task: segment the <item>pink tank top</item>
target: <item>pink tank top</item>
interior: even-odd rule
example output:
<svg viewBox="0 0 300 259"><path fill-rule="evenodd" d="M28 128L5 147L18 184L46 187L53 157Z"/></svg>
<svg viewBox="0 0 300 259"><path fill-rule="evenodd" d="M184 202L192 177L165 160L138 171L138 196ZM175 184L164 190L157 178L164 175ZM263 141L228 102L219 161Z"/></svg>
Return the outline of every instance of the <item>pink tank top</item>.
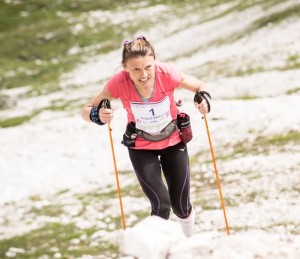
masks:
<svg viewBox="0 0 300 259"><path fill-rule="evenodd" d="M177 109L174 97L174 89L180 85L182 77L182 72L174 66L170 64L155 61L155 83L153 93L151 98L147 100L147 105L149 109L153 105L161 105L160 112L170 113L168 117L171 120L175 120L177 116ZM139 124L143 123L143 116L138 117L139 109L135 109L136 105L144 103L137 91L127 72L122 70L111 78L107 83L107 86L113 98L120 99L127 112L128 123L133 122ZM164 140L156 142L147 141L140 137L137 138L134 149L145 149L156 150L166 148L175 145L181 141L178 131L175 131L171 136ZM148 130L155 132L155 129L151 129L147 125L147 118L144 118L145 127L150 129ZM162 121L161 124L166 123L166 121ZM169 107L166 108L166 103ZM139 106L143 108L143 105ZM169 108L169 111L165 110Z"/></svg>

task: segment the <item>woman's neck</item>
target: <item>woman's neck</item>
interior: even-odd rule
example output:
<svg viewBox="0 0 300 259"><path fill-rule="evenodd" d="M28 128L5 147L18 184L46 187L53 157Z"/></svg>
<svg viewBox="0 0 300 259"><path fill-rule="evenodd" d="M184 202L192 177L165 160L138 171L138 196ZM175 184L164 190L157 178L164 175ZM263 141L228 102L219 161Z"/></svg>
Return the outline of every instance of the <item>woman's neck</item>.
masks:
<svg viewBox="0 0 300 259"><path fill-rule="evenodd" d="M152 94L153 94L154 86L154 81L153 84L148 85L144 86L138 85L133 82L133 83L135 87L135 88L142 99L146 99L146 100L150 98L151 98Z"/></svg>

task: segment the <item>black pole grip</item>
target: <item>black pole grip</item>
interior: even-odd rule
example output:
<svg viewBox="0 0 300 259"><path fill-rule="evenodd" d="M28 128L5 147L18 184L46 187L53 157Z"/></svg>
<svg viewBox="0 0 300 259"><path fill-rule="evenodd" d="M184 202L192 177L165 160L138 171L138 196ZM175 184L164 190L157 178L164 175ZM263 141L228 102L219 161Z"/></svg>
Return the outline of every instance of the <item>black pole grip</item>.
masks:
<svg viewBox="0 0 300 259"><path fill-rule="evenodd" d="M110 101L106 99L101 100L103 101L103 107L107 109L111 109Z"/></svg>
<svg viewBox="0 0 300 259"><path fill-rule="evenodd" d="M211 97L209 93L204 91L199 91L201 92L196 92L194 98L194 102L197 102L199 104L201 103L203 99L205 99L207 103L208 107L208 112L210 112L210 104L209 99L211 99Z"/></svg>
<svg viewBox="0 0 300 259"><path fill-rule="evenodd" d="M194 102L197 102L199 104L202 102L203 98L200 92L196 92L194 98Z"/></svg>

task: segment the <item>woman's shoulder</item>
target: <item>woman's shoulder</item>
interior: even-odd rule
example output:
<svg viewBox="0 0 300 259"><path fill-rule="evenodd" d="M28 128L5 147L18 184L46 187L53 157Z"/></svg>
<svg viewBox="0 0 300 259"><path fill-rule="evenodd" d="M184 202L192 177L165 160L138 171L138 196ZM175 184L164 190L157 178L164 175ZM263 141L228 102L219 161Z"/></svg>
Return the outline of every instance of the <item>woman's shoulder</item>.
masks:
<svg viewBox="0 0 300 259"><path fill-rule="evenodd" d="M156 60L155 63L155 68L156 72L168 75L172 74L174 70L176 67L175 65L171 63L163 62Z"/></svg>
<svg viewBox="0 0 300 259"><path fill-rule="evenodd" d="M182 71L173 64L171 63L166 63L157 61L156 64L156 74L157 82L161 82L164 86L165 90L168 84L169 85L171 89L172 88L178 87L181 83L182 78L183 74Z"/></svg>
<svg viewBox="0 0 300 259"><path fill-rule="evenodd" d="M121 70L121 71L115 73L108 81L108 83L116 83L121 84L123 81L123 83L127 81L129 77L128 73L125 70Z"/></svg>
<svg viewBox="0 0 300 259"><path fill-rule="evenodd" d="M115 77L121 79L119 80L126 79L128 78L128 73L123 69L115 73L112 77Z"/></svg>

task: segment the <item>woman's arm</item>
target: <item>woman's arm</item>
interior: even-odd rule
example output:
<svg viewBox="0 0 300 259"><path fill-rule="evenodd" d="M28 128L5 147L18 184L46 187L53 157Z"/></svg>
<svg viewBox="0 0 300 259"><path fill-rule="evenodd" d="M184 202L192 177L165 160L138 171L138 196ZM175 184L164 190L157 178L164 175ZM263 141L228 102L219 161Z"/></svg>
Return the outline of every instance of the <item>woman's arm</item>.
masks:
<svg viewBox="0 0 300 259"><path fill-rule="evenodd" d="M180 86L181 87L185 89L189 90L195 93L199 93L203 91L207 92L207 88L205 84L205 83L191 75L183 74ZM208 104L208 99L206 100L202 98L202 101L199 103L194 101L195 107L203 114L208 113L209 111L210 106Z"/></svg>
<svg viewBox="0 0 300 259"><path fill-rule="evenodd" d="M204 82L198 79L193 76L187 74L183 74L180 86L181 87L185 89L189 90L195 93L198 92L202 91L206 91L207 89L207 88Z"/></svg>

